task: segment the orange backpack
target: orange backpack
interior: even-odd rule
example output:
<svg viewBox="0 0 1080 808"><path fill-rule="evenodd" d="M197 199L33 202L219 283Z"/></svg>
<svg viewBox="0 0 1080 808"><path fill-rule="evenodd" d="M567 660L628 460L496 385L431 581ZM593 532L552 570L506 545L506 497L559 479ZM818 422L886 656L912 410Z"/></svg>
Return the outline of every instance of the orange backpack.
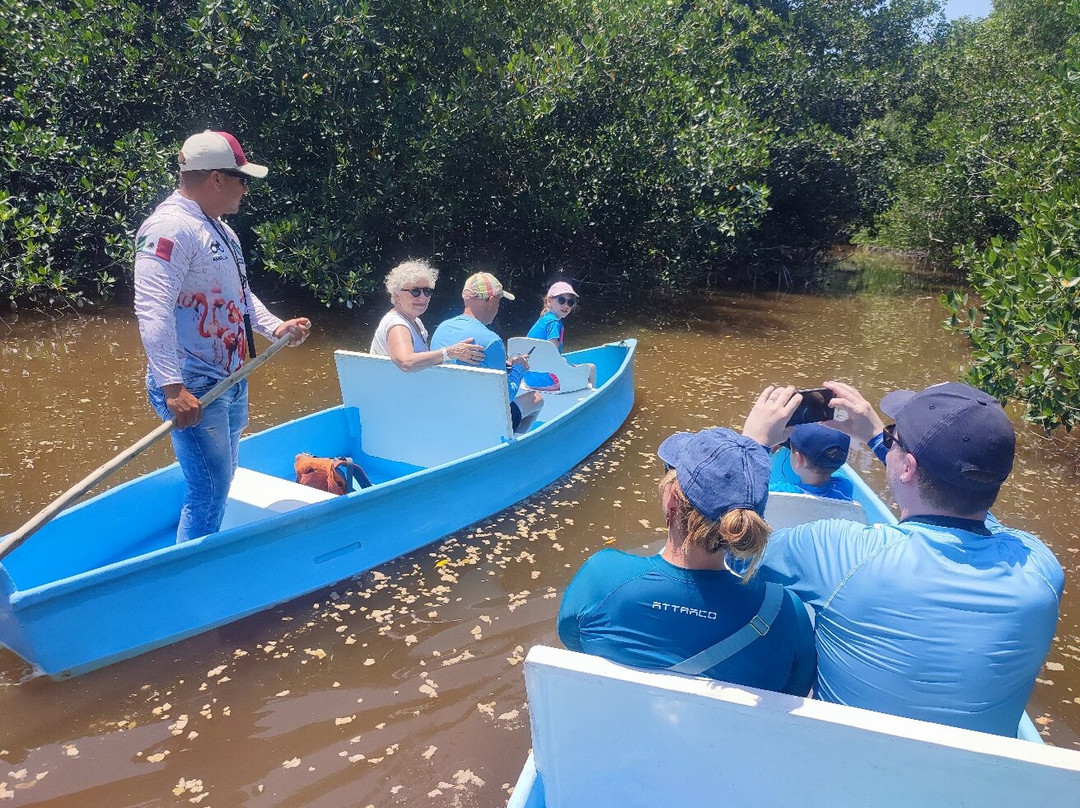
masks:
<svg viewBox="0 0 1080 808"><path fill-rule="evenodd" d="M298 483L337 495L345 494L352 490L352 484L354 480L363 488L369 487L371 482L361 467L346 457L332 458L316 457L306 453L296 455L294 467Z"/></svg>

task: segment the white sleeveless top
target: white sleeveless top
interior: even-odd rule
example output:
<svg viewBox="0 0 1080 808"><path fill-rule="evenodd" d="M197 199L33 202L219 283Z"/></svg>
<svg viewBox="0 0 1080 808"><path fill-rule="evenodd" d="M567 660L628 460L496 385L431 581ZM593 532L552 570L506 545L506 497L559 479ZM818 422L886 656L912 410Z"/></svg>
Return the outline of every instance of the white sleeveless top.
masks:
<svg viewBox="0 0 1080 808"><path fill-rule="evenodd" d="M390 329L395 326L402 325L409 329L412 340L413 351L417 353L428 351L428 333L420 320L415 321L419 331L414 328L412 323L394 309L393 309L383 317L378 326L370 346L369 353L376 355L389 356L387 341Z"/></svg>

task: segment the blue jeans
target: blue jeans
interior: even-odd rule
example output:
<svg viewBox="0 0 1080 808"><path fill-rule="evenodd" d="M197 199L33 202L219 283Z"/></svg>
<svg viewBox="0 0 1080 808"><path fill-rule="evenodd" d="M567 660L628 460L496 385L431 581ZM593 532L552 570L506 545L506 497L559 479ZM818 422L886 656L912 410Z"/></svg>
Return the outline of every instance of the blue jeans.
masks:
<svg viewBox="0 0 1080 808"><path fill-rule="evenodd" d="M171 432L173 447L186 481L186 493L177 531L177 543L214 533L219 529L224 515L229 489L237 464L239 439L248 422L248 384L243 379L203 409L201 421L195 426ZM165 402L164 392L148 377L148 395L151 405L163 421L173 417ZM198 399L219 381L207 376L185 377L185 387Z"/></svg>

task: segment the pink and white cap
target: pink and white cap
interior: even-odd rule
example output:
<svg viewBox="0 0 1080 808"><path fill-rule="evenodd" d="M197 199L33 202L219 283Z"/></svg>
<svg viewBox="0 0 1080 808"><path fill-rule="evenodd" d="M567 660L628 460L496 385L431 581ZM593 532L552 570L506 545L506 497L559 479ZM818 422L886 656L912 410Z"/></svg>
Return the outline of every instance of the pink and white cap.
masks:
<svg viewBox="0 0 1080 808"><path fill-rule="evenodd" d="M190 137L184 142L178 159L181 172L200 170L232 170L256 178L264 178L268 173L268 167L249 162L241 146L234 136L226 132L208 130Z"/></svg>
<svg viewBox="0 0 1080 808"><path fill-rule="evenodd" d="M580 297L569 282L561 281L555 283L548 289L546 297L549 298L561 295L571 295L575 297Z"/></svg>

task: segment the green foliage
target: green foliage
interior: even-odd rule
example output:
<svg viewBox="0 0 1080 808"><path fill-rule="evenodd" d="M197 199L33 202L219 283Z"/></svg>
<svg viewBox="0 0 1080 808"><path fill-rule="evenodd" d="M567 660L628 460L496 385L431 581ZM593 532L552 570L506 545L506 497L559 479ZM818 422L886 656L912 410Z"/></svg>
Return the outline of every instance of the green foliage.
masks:
<svg viewBox="0 0 1080 808"><path fill-rule="evenodd" d="M971 382L1003 398L1015 398L1026 403L1026 418L1048 430L1060 425L1069 430L1080 422L1080 168L1080 63L1074 51L1045 90L1041 119L1049 133L1044 140L1016 150L1013 170L999 172L992 192L999 205L1010 210L1017 231L1011 239L995 237L982 249L970 243L959 255L979 301L977 305L958 292L945 297L951 325L970 336L977 360L969 375Z"/></svg>
<svg viewBox="0 0 1080 808"><path fill-rule="evenodd" d="M1070 430L1080 418L1080 377L1077 354L1077 276L1080 271L1080 182L1080 62L1077 57L1080 5L1076 0L996 0L992 14L981 22L961 21L922 46L912 92L873 126L887 145L888 157L882 162L892 197L892 207L875 222L877 243L922 248L939 261L953 261L971 284L971 293L953 292L943 299L950 312L949 325L969 335L976 358L968 380L1003 399L1014 398L1026 404L1026 418L1048 430L1060 425Z"/></svg>
<svg viewBox="0 0 1080 808"><path fill-rule="evenodd" d="M878 208L879 138L863 125L889 108L932 0L807 2L732 0L531 3L518 0L172 0L152 3L124 0L0 1L0 295L16 300L103 291L129 276L132 231L172 184L175 150L186 135L207 127L232 131L273 174L254 186L234 224L252 253L252 266L307 288L328 305L351 305L376 288L387 265L408 254L433 256L445 265L509 259L539 275L556 265L612 288L680 287L719 276L747 278L767 265L814 254L848 233Z"/></svg>

